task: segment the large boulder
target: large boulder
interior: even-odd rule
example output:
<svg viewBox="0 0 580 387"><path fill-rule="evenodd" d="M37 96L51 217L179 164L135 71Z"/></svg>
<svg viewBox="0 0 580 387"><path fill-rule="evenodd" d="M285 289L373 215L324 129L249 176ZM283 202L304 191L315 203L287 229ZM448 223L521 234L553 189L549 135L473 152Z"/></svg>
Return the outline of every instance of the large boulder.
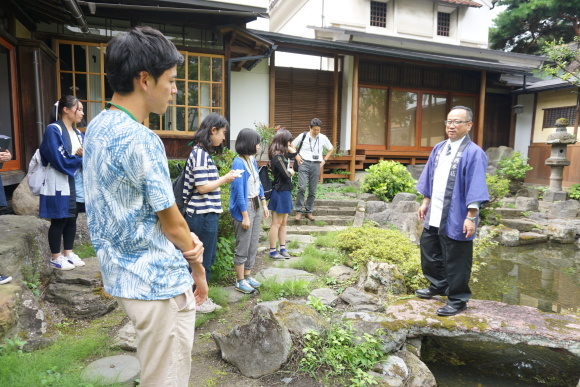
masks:
<svg viewBox="0 0 580 387"><path fill-rule="evenodd" d="M367 201L365 211L367 215L378 213L383 211L387 209L387 203L383 201Z"/></svg>
<svg viewBox="0 0 580 387"><path fill-rule="evenodd" d="M305 305L300 305L286 301L280 304L276 313L275 316L291 333L301 336L310 331L322 332L330 328L329 322L313 309Z"/></svg>
<svg viewBox="0 0 580 387"><path fill-rule="evenodd" d="M525 197L521 196L523 197L517 197L516 200L516 208L522 211L538 211L539 207L539 202L537 198L531 197Z"/></svg>
<svg viewBox="0 0 580 387"><path fill-rule="evenodd" d="M572 225L557 223L551 223L544 229L549 238L551 242L566 244L570 244L575 242L576 231L576 227Z"/></svg>
<svg viewBox="0 0 580 387"><path fill-rule="evenodd" d="M416 194L408 193L403 193L405 192L396 194L391 203L395 206L400 202L405 201L416 201Z"/></svg>
<svg viewBox="0 0 580 387"><path fill-rule="evenodd" d="M423 363L419 357L419 355L408 350L404 350L396 353L396 356L402 359L406 364L409 374L408 378L405 385L408 387L437 387L436 379L425 363Z"/></svg>
<svg viewBox="0 0 580 387"><path fill-rule="evenodd" d="M550 208L548 212L548 217L551 219L572 219L576 218L580 209L580 202L577 200L565 200L567 201L554 202Z"/></svg>
<svg viewBox="0 0 580 387"><path fill-rule="evenodd" d="M280 321L275 318L271 310L266 307L258 305L253 309L251 321L246 325L238 325L232 331L225 335L218 332L212 334L224 360L237 367L244 376L256 378L275 372L286 362L291 351L292 343L289 331Z"/></svg>
<svg viewBox="0 0 580 387"><path fill-rule="evenodd" d="M488 163L487 172L490 174L495 175L497 171L497 167L498 163L502 158L506 158L511 156L515 152L512 148L504 146L498 147L491 147L486 150L486 154L488 159Z"/></svg>
<svg viewBox="0 0 580 387"><path fill-rule="evenodd" d="M353 311L376 312L380 312L384 310L384 306L382 305L381 300L377 297L373 295L359 290L353 287L347 287L341 295L341 299L352 307Z"/></svg>
<svg viewBox="0 0 580 387"><path fill-rule="evenodd" d="M389 295L391 294L397 295L406 293L406 287L404 282L404 278L396 266L385 262L377 262L369 261L366 266L361 271L361 273L357 287L364 289L367 292L375 294L381 299L386 301Z"/></svg>
<svg viewBox="0 0 580 387"><path fill-rule="evenodd" d="M32 194L28 185L28 181L26 176L20 183L16 189L13 193L12 198L12 206L13 210L16 215L26 215L39 216L39 197Z"/></svg>
<svg viewBox="0 0 580 387"><path fill-rule="evenodd" d="M320 299L322 304L328 306L334 307L340 300L338 293L334 289L328 288L321 288L315 289L309 295Z"/></svg>
<svg viewBox="0 0 580 387"><path fill-rule="evenodd" d="M327 277L336 279L340 283L345 282L349 280L356 274L355 270L349 267L342 265L337 265L339 266L334 266L329 269L327 273Z"/></svg>

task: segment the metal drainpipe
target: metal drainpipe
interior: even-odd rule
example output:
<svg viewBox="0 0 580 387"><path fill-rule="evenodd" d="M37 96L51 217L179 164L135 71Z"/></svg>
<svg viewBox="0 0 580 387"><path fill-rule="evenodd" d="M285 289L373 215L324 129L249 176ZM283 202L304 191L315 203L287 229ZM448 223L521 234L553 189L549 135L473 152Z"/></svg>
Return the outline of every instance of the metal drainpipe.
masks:
<svg viewBox="0 0 580 387"><path fill-rule="evenodd" d="M35 88L36 119L36 123L38 139L38 144L42 143L43 134L43 130L44 126L42 120L40 90L40 77L39 66L40 68L39 54L37 50L33 50L33 57L34 79L35 83L34 90Z"/></svg>
<svg viewBox="0 0 580 387"><path fill-rule="evenodd" d="M64 3L66 7L71 13L73 18L76 20L77 24L81 27L81 31L84 33L88 33L89 31L85 18L76 1L77 0L63 0Z"/></svg>
<svg viewBox="0 0 580 387"><path fill-rule="evenodd" d="M227 64L227 89L228 95L227 102L226 117L229 123L231 129L230 109L231 103L231 63L249 60L262 59L269 58L274 51L278 47L274 44L267 54L251 56L244 57L232 58L228 59ZM230 134L231 130L227 130L226 143L229 149L231 139L230 138Z"/></svg>

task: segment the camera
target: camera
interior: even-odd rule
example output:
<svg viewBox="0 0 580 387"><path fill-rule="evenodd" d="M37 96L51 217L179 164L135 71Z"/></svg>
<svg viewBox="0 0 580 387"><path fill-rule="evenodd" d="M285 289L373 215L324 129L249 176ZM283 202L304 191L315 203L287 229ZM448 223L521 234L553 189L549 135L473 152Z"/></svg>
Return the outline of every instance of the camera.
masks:
<svg viewBox="0 0 580 387"><path fill-rule="evenodd" d="M313 160L318 160L319 159L319 155L313 155L312 158L313 156Z"/></svg>

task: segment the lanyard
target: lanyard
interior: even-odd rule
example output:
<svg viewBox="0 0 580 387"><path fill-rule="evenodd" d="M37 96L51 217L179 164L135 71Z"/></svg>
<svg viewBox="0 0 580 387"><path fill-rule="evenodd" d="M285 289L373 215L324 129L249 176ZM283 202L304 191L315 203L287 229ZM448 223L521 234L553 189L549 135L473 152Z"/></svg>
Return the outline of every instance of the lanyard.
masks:
<svg viewBox="0 0 580 387"><path fill-rule="evenodd" d="M110 109L111 106L113 106L120 110L124 112L132 119L137 122L136 118L127 110L124 108L111 102L107 102L105 105L105 108L106 110Z"/></svg>
<svg viewBox="0 0 580 387"><path fill-rule="evenodd" d="M318 153L320 153L319 138L318 134L316 138L315 139L314 145L315 149L318 143ZM313 153L314 155L314 149L313 151L312 145L311 136L309 136L309 142L312 155Z"/></svg>

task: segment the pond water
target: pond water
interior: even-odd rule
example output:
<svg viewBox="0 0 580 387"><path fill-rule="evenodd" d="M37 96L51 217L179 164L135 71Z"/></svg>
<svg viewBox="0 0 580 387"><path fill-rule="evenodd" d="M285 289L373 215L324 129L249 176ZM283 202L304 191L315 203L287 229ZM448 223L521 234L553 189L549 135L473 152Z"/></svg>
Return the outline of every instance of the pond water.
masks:
<svg viewBox="0 0 580 387"><path fill-rule="evenodd" d="M423 344L422 357L435 376L439 386L475 386L486 387L519 386L576 386L580 377L580 358L549 349L523 345L507 345L438 338L426 338ZM545 312L558 313L580 309L580 248L573 245L560 245L545 244L516 247L498 247L489 252L481 261L486 263L477 275L477 282L472 282L471 286L473 298L497 301L515 305L521 305L533 307Z"/></svg>

